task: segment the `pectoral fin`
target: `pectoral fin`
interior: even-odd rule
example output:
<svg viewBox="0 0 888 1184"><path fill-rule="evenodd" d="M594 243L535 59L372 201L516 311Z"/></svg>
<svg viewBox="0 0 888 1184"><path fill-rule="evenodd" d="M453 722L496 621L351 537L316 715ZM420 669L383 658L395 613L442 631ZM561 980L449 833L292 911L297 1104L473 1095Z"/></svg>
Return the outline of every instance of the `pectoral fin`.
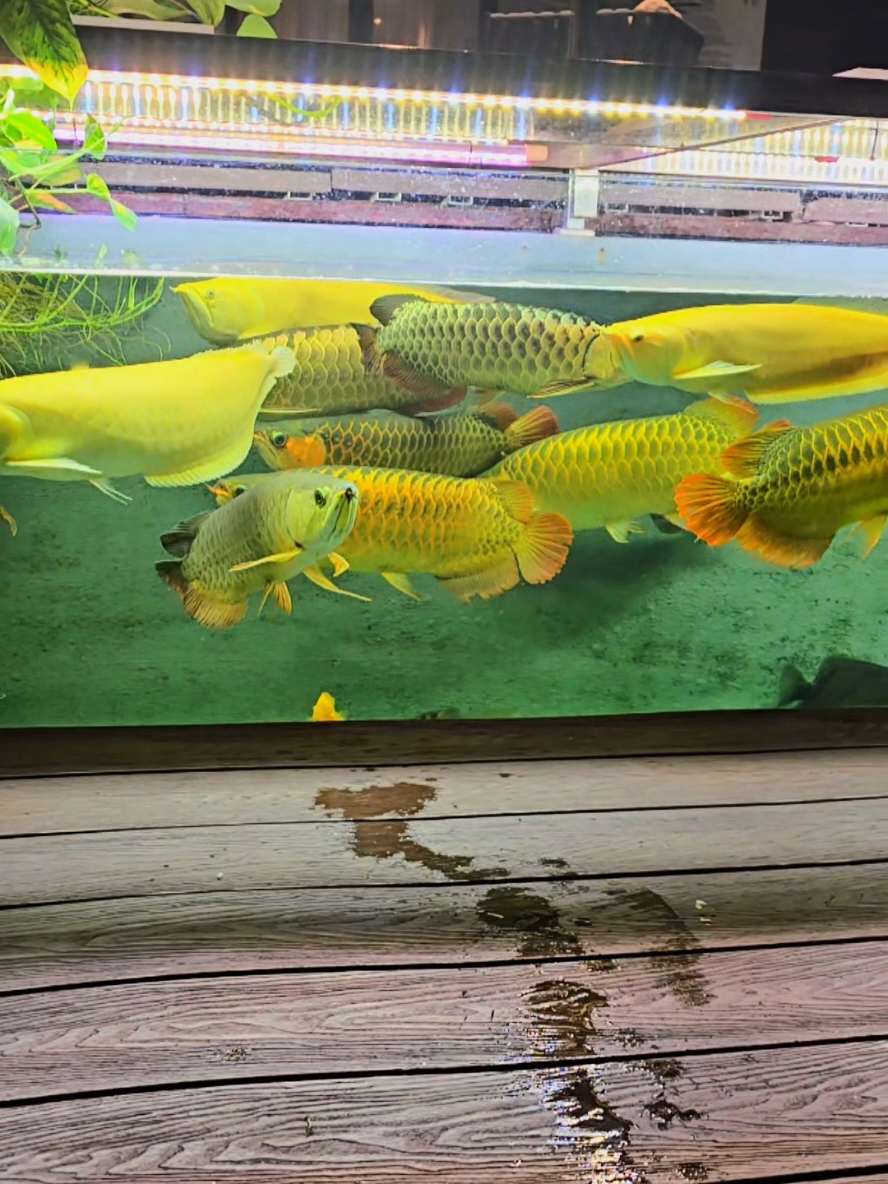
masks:
<svg viewBox="0 0 888 1184"><path fill-rule="evenodd" d="M326 557L332 565L334 578L337 578L350 568L347 560L337 553L333 552Z"/></svg>
<svg viewBox="0 0 888 1184"><path fill-rule="evenodd" d="M229 567L229 572L243 571L267 564L277 563L281 564L289 562L298 557L305 549L298 545L295 549L287 552L269 555L256 560L243 562Z"/></svg>
<svg viewBox="0 0 888 1184"><path fill-rule="evenodd" d="M541 399L549 397L557 397L590 389L596 386L596 380L584 377L580 380L572 382L561 380L556 380L548 383L527 397L531 399Z"/></svg>
<svg viewBox="0 0 888 1184"><path fill-rule="evenodd" d="M685 372L677 373L673 376L676 381L716 378L720 378L749 372L761 368L761 364L735 364L723 361L715 361L707 365Z"/></svg>
<svg viewBox="0 0 888 1184"><path fill-rule="evenodd" d="M632 534L645 534L646 532L643 526L632 520L606 524L605 528L612 538L619 543L628 543Z"/></svg>
<svg viewBox="0 0 888 1184"><path fill-rule="evenodd" d="M403 594L417 601L422 601L424 598L416 592L411 583L409 577L405 573L387 572L380 572L383 579L391 586Z"/></svg>
<svg viewBox="0 0 888 1184"><path fill-rule="evenodd" d="M370 602L371 598L337 587L332 581L321 572L317 566L311 566L303 570L303 574L313 583L317 586L327 591L353 598L365 602Z"/></svg>
<svg viewBox="0 0 888 1184"><path fill-rule="evenodd" d="M35 459L17 461L13 460L3 460L3 467L15 474L37 476L45 479L72 480L79 478L87 479L92 477L103 479L101 472L67 457Z"/></svg>

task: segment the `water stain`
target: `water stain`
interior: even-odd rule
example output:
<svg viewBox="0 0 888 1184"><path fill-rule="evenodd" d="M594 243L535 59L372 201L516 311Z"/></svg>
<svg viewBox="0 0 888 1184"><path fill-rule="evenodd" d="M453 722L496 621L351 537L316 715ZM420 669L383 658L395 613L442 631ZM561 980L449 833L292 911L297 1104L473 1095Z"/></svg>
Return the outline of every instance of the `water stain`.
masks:
<svg viewBox="0 0 888 1184"><path fill-rule="evenodd" d="M401 817L414 816L437 797L437 789L429 784L400 782L387 786L371 786L356 790L332 788L321 789L315 799L315 805L321 807L329 812L339 811L343 819L353 821L379 818L387 814L394 814Z"/></svg>
<svg viewBox="0 0 888 1184"><path fill-rule="evenodd" d="M567 861L561 858L550 857L548 858L541 858L539 862L541 866L563 870L569 869L569 865Z"/></svg>
<svg viewBox="0 0 888 1184"><path fill-rule="evenodd" d="M644 1105L644 1109L655 1121L659 1129L664 1130L669 1129L676 1120L686 1123L702 1117L701 1113L694 1109L683 1109L667 1099L664 1093L653 1101Z"/></svg>
<svg viewBox="0 0 888 1184"><path fill-rule="evenodd" d="M568 1057L586 1057L594 1055L593 1040L597 1033L595 1010L609 1006L606 996L578 982L564 979L540 980L524 993L523 1001L533 1016L536 1041L535 1054L560 1059Z"/></svg>
<svg viewBox="0 0 888 1184"><path fill-rule="evenodd" d="M681 916L663 897L649 889L630 891L620 889L609 892L613 896L618 897L662 935L659 944L660 954L653 954L650 961L662 975L662 983L687 1007L702 1007L713 999L707 980L699 965L702 955L697 951L698 941Z"/></svg>
<svg viewBox="0 0 888 1184"><path fill-rule="evenodd" d="M517 939L517 953L521 958L541 959L567 955L582 956L583 950L579 938L562 927L559 911L545 898L518 887L496 887L489 890L476 906L476 911L481 920L496 929L514 934Z"/></svg>
<svg viewBox="0 0 888 1184"><path fill-rule="evenodd" d="M702 1163L696 1162L685 1162L677 1165L677 1171L682 1178L694 1184L702 1184L710 1179L710 1171Z"/></svg>
<svg viewBox="0 0 888 1184"><path fill-rule="evenodd" d="M319 790L314 803L328 812L338 811L341 817L354 823L350 846L357 857L384 860L401 856L407 863L418 864L451 880L468 881L502 877L508 874L508 869L498 867L474 868L474 857L466 855L443 855L409 837L409 822L392 820L378 820L380 815L395 814L403 818L413 817L436 798L437 791L434 785L400 782L389 786L371 786L356 790L329 788Z"/></svg>
<svg viewBox="0 0 888 1184"><path fill-rule="evenodd" d="M684 1076L686 1070L682 1063L673 1058L664 1057L643 1062L643 1066L650 1075L661 1085L674 1082Z"/></svg>

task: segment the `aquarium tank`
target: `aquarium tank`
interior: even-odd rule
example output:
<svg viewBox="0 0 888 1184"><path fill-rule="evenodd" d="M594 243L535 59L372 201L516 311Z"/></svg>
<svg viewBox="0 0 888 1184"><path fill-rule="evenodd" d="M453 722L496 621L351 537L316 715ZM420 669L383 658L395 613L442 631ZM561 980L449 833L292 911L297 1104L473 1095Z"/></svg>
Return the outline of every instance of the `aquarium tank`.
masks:
<svg viewBox="0 0 888 1184"><path fill-rule="evenodd" d="M879 541L888 516L888 95L884 84L478 55L82 29L90 73L70 106L42 109L35 75L9 55L0 68L14 148L45 154L6 176L7 195L41 187L44 197L9 232L0 270L0 605L3 622L0 728L520 718L888 704L888 544ZM68 152L78 157L69 175L39 171Z"/></svg>

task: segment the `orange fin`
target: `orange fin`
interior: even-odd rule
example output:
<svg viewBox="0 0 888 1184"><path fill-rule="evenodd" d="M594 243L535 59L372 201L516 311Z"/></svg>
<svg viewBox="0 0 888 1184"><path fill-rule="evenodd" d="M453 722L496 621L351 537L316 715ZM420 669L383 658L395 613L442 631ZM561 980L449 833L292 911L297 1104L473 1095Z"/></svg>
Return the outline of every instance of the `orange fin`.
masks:
<svg viewBox="0 0 888 1184"><path fill-rule="evenodd" d="M246 603L227 604L213 600L187 581L183 575L180 561L161 561L155 564L160 579L179 595L187 612L201 624L207 627L223 629L233 627L243 619L247 609Z"/></svg>
<svg viewBox="0 0 888 1184"><path fill-rule="evenodd" d="M421 402L400 408L401 413L408 415L414 415L443 410L461 403L466 398L467 387L455 387L444 390L441 394L429 398Z"/></svg>
<svg viewBox="0 0 888 1184"><path fill-rule="evenodd" d="M279 609L287 615L290 615L292 611L292 601L290 592L287 584L282 581L270 583L271 595Z"/></svg>
<svg viewBox="0 0 888 1184"><path fill-rule="evenodd" d="M685 477L679 484L675 493L675 499L678 510L687 528L712 546L724 545L734 538L747 519L748 511L735 502L736 482L717 476L702 474L694 474Z"/></svg>
<svg viewBox="0 0 888 1184"><path fill-rule="evenodd" d="M737 534L737 541L744 549L759 554L763 559L776 565L793 568L801 568L811 566L819 560L830 546L834 536L826 538L796 538L777 531L765 523L756 515L750 515Z"/></svg>
<svg viewBox="0 0 888 1184"><path fill-rule="evenodd" d="M759 416L758 410L749 402L737 396L726 395L720 397L712 396L694 403L685 408L684 414L714 421L733 431L739 438L751 434Z"/></svg>
<svg viewBox="0 0 888 1184"><path fill-rule="evenodd" d="M888 514L879 514L858 523L848 537L853 537L859 534L863 534L866 540L866 547L861 559L866 559L873 551L881 539L888 518Z"/></svg>
<svg viewBox="0 0 888 1184"><path fill-rule="evenodd" d="M539 407L527 413L516 420L508 427L505 434L507 438L506 448L507 452L512 452L527 445L556 434L560 431L559 421L553 412L547 407Z"/></svg>
<svg viewBox="0 0 888 1184"><path fill-rule="evenodd" d="M567 558L570 546L573 540L573 531L567 519L556 513L536 514L527 524L521 538L515 545L515 551L521 575L528 583L539 584L547 582L560 572Z"/></svg>
<svg viewBox="0 0 888 1184"><path fill-rule="evenodd" d="M518 420L518 412L507 403L490 403L485 405L474 413L476 418L486 421L493 427L505 432Z"/></svg>
<svg viewBox="0 0 888 1184"><path fill-rule="evenodd" d="M464 576L447 579L441 581L456 598L465 602L476 596L482 599L489 599L504 593L517 585L520 579L518 564L514 555L510 554L501 561L480 571Z"/></svg>
<svg viewBox="0 0 888 1184"><path fill-rule="evenodd" d="M747 478L756 476L766 452L775 439L792 429L792 425L787 421L783 420L768 425L757 432L729 446L721 456L721 462L728 473L739 478Z"/></svg>
<svg viewBox="0 0 888 1184"><path fill-rule="evenodd" d="M497 491L506 509L515 519L524 524L528 523L534 514L535 506L535 499L532 490L524 482L509 480L496 480L495 483Z"/></svg>

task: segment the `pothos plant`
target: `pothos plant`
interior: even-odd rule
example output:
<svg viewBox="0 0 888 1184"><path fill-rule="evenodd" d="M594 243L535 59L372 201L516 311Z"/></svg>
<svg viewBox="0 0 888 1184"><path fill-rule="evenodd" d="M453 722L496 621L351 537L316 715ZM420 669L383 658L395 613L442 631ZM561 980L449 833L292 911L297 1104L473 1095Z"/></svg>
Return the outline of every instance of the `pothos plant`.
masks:
<svg viewBox="0 0 888 1184"><path fill-rule="evenodd" d="M88 66L71 15L124 16L163 20L194 20L216 26L225 16L226 0L0 0L0 36L15 56L38 76L0 84L0 255L12 254L21 225L38 222L40 209L74 213L65 196L87 193L106 202L121 223L133 229L137 216L112 196L104 179L96 172L84 172L83 159L102 160L106 151L106 134L93 116L86 116L80 145L72 149L60 149L54 131L53 113L61 99L71 105L87 76ZM246 14L238 33L244 36L275 37L267 18L278 11L280 0L227 0L227 5Z"/></svg>

